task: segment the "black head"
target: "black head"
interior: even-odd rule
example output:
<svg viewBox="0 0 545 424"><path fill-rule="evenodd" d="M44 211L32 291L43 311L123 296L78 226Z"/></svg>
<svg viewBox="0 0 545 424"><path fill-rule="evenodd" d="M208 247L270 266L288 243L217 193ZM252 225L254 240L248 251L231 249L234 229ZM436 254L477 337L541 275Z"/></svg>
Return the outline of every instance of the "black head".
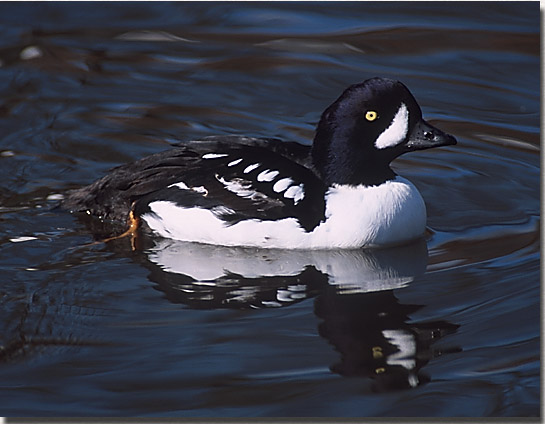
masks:
<svg viewBox="0 0 545 424"><path fill-rule="evenodd" d="M318 124L312 150L312 158L315 167L327 184L375 185L396 177L389 165L392 160L406 152L447 145L457 144L455 138L433 127L423 120L421 110L415 99L409 91L401 82L380 78L374 78L351 86L331 105L324 111Z"/></svg>

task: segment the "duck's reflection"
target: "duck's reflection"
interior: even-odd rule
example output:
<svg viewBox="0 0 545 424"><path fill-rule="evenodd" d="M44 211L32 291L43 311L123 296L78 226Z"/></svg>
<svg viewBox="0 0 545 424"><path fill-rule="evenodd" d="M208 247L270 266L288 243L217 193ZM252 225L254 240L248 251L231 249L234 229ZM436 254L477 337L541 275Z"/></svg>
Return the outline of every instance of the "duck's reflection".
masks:
<svg viewBox="0 0 545 424"><path fill-rule="evenodd" d="M377 250L319 251L262 250L220 247L165 240L160 240L151 248L145 250L147 266L151 271L150 277L172 302L185 304L193 308L261 308L286 306L315 296L315 313L322 321L319 325L319 334L330 342L340 354L340 361L331 366L331 370L343 376L364 376L373 379L375 390L388 390L415 387L430 379L419 371L430 359L446 352L434 351L432 344L443 336L454 332L459 326L443 321L419 323L410 321L410 314L423 306L401 304L394 294L394 290L403 288L426 270L427 248L424 241L408 246Z"/></svg>
<svg viewBox="0 0 545 424"><path fill-rule="evenodd" d="M369 293L355 293L348 296L329 293L317 297L315 301L315 311L317 316L323 320L319 326L319 333L333 345L340 354L340 361L331 366L332 371L345 376L364 376L375 380L374 388L378 391L401 389L415 387L429 381L429 377L419 371L431 358L448 352L434 350L431 344L443 336L454 332L459 326L443 321L438 321L421 323L413 322L409 323L411 314L423 306L401 304L394 294L393 289Z"/></svg>

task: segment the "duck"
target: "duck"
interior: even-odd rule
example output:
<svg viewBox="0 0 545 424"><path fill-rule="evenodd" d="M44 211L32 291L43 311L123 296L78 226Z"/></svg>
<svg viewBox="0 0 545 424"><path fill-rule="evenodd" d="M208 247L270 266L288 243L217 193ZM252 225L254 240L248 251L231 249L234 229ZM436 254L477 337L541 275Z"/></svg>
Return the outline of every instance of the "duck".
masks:
<svg viewBox="0 0 545 424"><path fill-rule="evenodd" d="M279 249L352 249L402 245L425 236L427 216L424 200L415 185L392 170L391 162L402 154L442 146L456 145L456 139L424 120L420 106L407 87L399 81L377 77L350 86L321 114L311 145L271 138L260 138L237 135L217 135L175 144L169 149L117 167L90 185L73 190L65 196L62 206L72 212L96 216L104 221L123 222L132 235L142 227L160 237L183 241L216 245Z"/></svg>

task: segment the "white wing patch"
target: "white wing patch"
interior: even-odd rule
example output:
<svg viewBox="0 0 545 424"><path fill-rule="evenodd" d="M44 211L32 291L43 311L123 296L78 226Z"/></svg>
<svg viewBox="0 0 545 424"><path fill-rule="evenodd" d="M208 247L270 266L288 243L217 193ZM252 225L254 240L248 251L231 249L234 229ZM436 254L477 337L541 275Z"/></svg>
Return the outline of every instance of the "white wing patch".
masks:
<svg viewBox="0 0 545 424"><path fill-rule="evenodd" d="M283 192L284 191L290 186L293 184L293 180L290 178L283 178L275 183L273 186L273 190L277 193Z"/></svg>
<svg viewBox="0 0 545 424"><path fill-rule="evenodd" d="M253 199L260 198L266 198L267 196L257 191L252 187L252 183L240 178L233 178L232 180L228 180L219 175L215 175L217 180L224 185L224 188L240 197ZM283 197L293 199L295 206L305 197L304 184L292 185L294 181L290 178L285 178L280 180L273 185L273 190L278 193L285 192ZM261 182L270 182L279 175L279 171L271 171L267 169L259 174L258 173L257 180ZM197 188L192 188L192 190L198 191Z"/></svg>
<svg viewBox="0 0 545 424"><path fill-rule="evenodd" d="M294 200L294 204L296 205L300 202L299 201L303 200L305 195L304 192L304 185L302 184L297 185L299 186L292 186L287 189L284 194L284 197L288 198L292 198Z"/></svg>
<svg viewBox="0 0 545 424"><path fill-rule="evenodd" d="M216 175L217 180L223 184L227 190L235 194L240 197L252 199L266 198L267 196L253 189L251 183L247 182L243 179L235 178L232 180L228 180L218 175Z"/></svg>
<svg viewBox="0 0 545 424"><path fill-rule="evenodd" d="M227 190L241 197L250 197L256 191L251 188L251 183L245 182L242 180L236 178L232 180L228 180L218 175L216 175L217 180L223 184Z"/></svg>
<svg viewBox="0 0 545 424"><path fill-rule="evenodd" d="M240 163L243 159L241 158L236 160L235 160L228 163L227 166L230 167L234 166Z"/></svg>
<svg viewBox="0 0 545 424"><path fill-rule="evenodd" d="M198 187L193 187L190 189L196 192L200 193L206 196L208 194L208 190L203 186L196 186Z"/></svg>
<svg viewBox="0 0 545 424"><path fill-rule="evenodd" d="M178 188L184 190L189 190L190 188L183 182L177 182L179 183L174 183L168 186L167 188L177 187Z"/></svg>
<svg viewBox="0 0 545 424"><path fill-rule="evenodd" d="M226 157L229 155L225 154L219 154L213 153L209 153L202 156L202 159L214 159L219 158Z"/></svg>
<svg viewBox="0 0 545 424"><path fill-rule="evenodd" d="M262 182L270 182L274 180L279 174L279 171L271 171L267 169L263 171L257 176L257 181Z"/></svg>
<svg viewBox="0 0 545 424"><path fill-rule="evenodd" d="M188 185L183 182L177 182L179 183L174 183L166 187L169 188L176 187L182 190L191 190L199 193L204 195L205 197L208 193L208 190L203 186L192 187L186 186Z"/></svg>
<svg viewBox="0 0 545 424"><path fill-rule="evenodd" d="M251 172L260 166L260 163L255 163L246 167L243 171L243 173L247 174Z"/></svg>
<svg viewBox="0 0 545 424"><path fill-rule="evenodd" d="M395 146L404 140L408 132L409 116L407 106L403 103L402 103L393 119L391 123L378 137L375 142L375 148L382 149Z"/></svg>
<svg viewBox="0 0 545 424"><path fill-rule="evenodd" d="M232 209L224 206L217 206L211 209L212 213L219 215L233 215L237 213Z"/></svg>

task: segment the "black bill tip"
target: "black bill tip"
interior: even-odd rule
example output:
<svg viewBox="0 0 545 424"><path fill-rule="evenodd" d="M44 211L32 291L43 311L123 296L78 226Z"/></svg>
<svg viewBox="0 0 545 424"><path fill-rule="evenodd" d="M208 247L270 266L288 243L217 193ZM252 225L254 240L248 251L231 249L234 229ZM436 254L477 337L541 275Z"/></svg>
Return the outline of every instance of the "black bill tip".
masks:
<svg viewBox="0 0 545 424"><path fill-rule="evenodd" d="M422 120L416 124L408 138L406 145L409 151L418 150L422 150L437 147L452 145L456 145L457 141L455 137L440 130L423 120Z"/></svg>

